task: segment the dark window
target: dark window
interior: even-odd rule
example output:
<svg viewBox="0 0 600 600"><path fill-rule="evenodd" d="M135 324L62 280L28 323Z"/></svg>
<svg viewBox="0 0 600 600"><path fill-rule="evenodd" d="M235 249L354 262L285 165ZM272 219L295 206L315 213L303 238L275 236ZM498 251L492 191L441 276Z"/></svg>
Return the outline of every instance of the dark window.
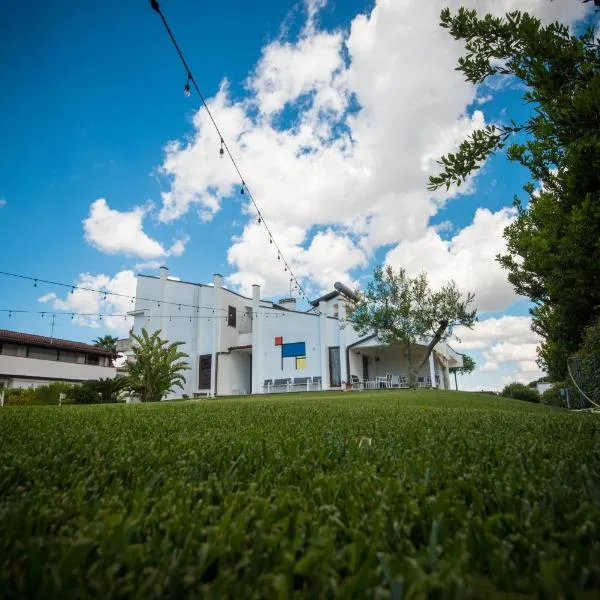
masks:
<svg viewBox="0 0 600 600"><path fill-rule="evenodd" d="M99 356L97 355L87 355L86 358L86 364L91 365L99 365Z"/></svg>
<svg viewBox="0 0 600 600"><path fill-rule="evenodd" d="M212 360L212 355L208 354L204 355L199 355L199 369L198 390L205 390L210 389L211 372Z"/></svg>
<svg viewBox="0 0 600 600"><path fill-rule="evenodd" d="M236 308L232 306L228 306L228 321L227 319L228 326L230 326L235 328L236 326Z"/></svg>

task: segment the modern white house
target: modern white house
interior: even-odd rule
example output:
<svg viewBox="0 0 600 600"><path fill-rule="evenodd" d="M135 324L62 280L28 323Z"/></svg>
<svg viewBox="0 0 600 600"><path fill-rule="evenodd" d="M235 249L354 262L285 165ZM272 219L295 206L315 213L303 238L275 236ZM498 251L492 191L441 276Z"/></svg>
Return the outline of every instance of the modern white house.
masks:
<svg viewBox="0 0 600 600"><path fill-rule="evenodd" d="M102 378L111 378L116 376L116 369L114 363L115 354L108 350L84 343L0 329L0 388L33 388L55 382L80 383L84 381Z"/></svg>
<svg viewBox="0 0 600 600"><path fill-rule="evenodd" d="M377 387L389 385L389 376L408 376L402 348L381 345L374 336L360 337L345 320L347 309L356 299L352 291L338 282L333 291L313 301L310 311L297 311L295 298L286 298L277 302L261 299L259 286L254 284L252 297L246 297L224 287L222 275L216 274L211 285L169 279L167 267L160 267L160 277L138 274L135 305L130 313L134 318L133 332L139 334L143 328L150 332L161 329L161 338L184 343L179 349L189 355L185 389L171 393L170 398L184 395L191 397L337 389L355 381L355 387ZM439 343L419 374L420 386L450 388L448 368L462 365L462 356L454 351L445 343ZM424 352L429 340L424 340L414 348L415 360Z"/></svg>

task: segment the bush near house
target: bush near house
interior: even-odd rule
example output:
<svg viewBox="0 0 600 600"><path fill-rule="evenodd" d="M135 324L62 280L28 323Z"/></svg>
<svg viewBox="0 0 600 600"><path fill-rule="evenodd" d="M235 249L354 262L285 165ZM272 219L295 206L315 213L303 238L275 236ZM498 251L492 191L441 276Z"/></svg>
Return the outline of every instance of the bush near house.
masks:
<svg viewBox="0 0 600 600"><path fill-rule="evenodd" d="M540 403L540 396L537 389L531 388L526 385L515 382L505 386L501 393L501 396L529 402Z"/></svg>
<svg viewBox="0 0 600 600"><path fill-rule="evenodd" d="M51 384L41 386L34 388L15 388L5 389L5 403L8 405L58 405L59 401L59 397L61 393L67 394L67 398L63 400L63 403L68 403L68 396L73 388L78 387L71 384L60 382L56 382Z"/></svg>
<svg viewBox="0 0 600 600"><path fill-rule="evenodd" d="M389 391L380 392L304 394L298 396L130 405L6 408L0 411L1 466L0 471L0 591L1 597L74 598L98 597L183 598L594 598L600 589L600 454L597 450L600 431L597 415L554 410L544 405L458 392Z"/></svg>

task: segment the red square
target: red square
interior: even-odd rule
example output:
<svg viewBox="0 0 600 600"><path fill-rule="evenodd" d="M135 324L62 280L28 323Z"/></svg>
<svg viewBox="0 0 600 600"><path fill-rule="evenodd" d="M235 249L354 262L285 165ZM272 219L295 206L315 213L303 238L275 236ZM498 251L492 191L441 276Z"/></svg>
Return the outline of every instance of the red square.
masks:
<svg viewBox="0 0 600 600"><path fill-rule="evenodd" d="M275 337L275 346L281 346L283 343L283 337L281 336L279 337Z"/></svg>

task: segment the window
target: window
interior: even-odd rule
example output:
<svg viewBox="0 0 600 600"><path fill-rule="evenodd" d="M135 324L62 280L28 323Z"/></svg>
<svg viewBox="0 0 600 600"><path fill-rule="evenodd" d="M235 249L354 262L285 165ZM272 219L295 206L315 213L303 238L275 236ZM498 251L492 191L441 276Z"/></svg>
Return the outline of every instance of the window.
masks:
<svg viewBox="0 0 600 600"><path fill-rule="evenodd" d="M74 352L66 351L61 350L59 354L59 362L77 363L78 361L78 354Z"/></svg>
<svg viewBox="0 0 600 600"><path fill-rule="evenodd" d="M236 308L232 306L228 306L228 313L227 322L228 326L236 328Z"/></svg>
<svg viewBox="0 0 600 600"><path fill-rule="evenodd" d="M210 389L211 374L212 360L212 355L209 354L205 355L199 355L199 367L198 390L206 390Z"/></svg>
<svg viewBox="0 0 600 600"><path fill-rule="evenodd" d="M6 355L9 356L18 356L18 345L4 342L4 343L0 344L0 354Z"/></svg>
<svg viewBox="0 0 600 600"><path fill-rule="evenodd" d="M58 358L58 353L57 349L51 348L44 348L31 346L29 349L29 358L33 359L44 360L51 360L56 361Z"/></svg>
<svg viewBox="0 0 600 600"><path fill-rule="evenodd" d="M87 355L86 358L86 364L91 365L99 365L99 356L97 355Z"/></svg>

